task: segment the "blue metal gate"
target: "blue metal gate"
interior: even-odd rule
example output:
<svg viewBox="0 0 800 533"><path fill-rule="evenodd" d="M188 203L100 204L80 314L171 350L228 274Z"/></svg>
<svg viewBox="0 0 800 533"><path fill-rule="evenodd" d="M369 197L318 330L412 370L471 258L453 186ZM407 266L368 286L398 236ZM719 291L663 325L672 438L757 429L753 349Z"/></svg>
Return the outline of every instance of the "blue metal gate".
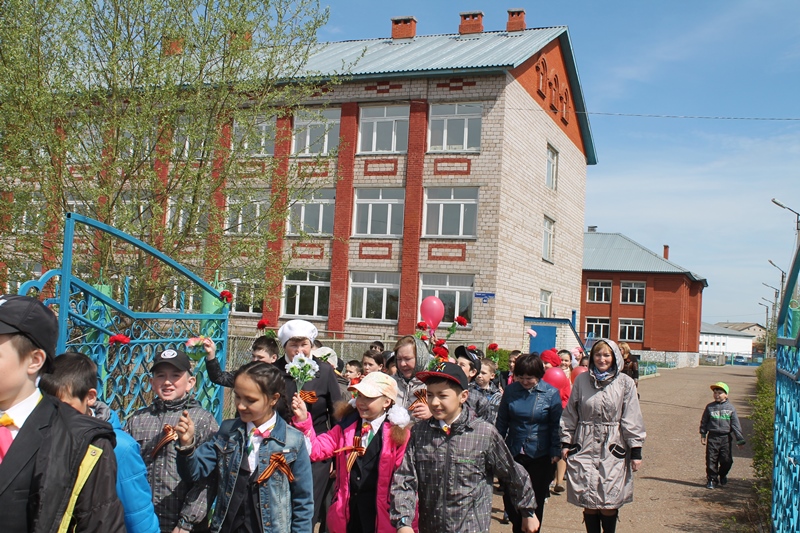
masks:
<svg viewBox="0 0 800 533"><path fill-rule="evenodd" d="M144 242L96 220L73 213L67 213L64 232L63 262L60 268L47 271L39 279L23 283L18 292L23 295L35 289L41 292L52 279L55 284L54 296L43 301L58 314L59 334L57 353L76 351L89 355L98 364L98 398L120 412L123 423L133 411L151 402L152 396L148 371L155 355L168 348L184 349L188 338L204 335L211 338L216 343L221 365L224 369L228 332L229 305L220 301L220 292L191 271ZM72 271L76 224L81 224L108 234L141 250L172 269L192 286L192 294L203 293L203 297L220 302L215 312L190 312L186 307L186 294L182 291L177 297L178 307L171 312L142 312L134 310L129 300L130 277L123 278L120 301L115 301L104 287L90 284ZM222 415L222 390L206 378L204 359L196 364L194 373L196 377L195 396L204 408L212 412L219 422ZM129 343L108 344L111 336L120 334L129 337Z"/></svg>
<svg viewBox="0 0 800 533"><path fill-rule="evenodd" d="M800 248L796 253L783 292L783 296L777 322L777 360L775 414L772 519L774 531L782 533L794 533L800 530L800 457L800 384L800 354L798 350L798 325L800 314L796 308L798 303L792 299L798 282L798 274L800 270Z"/></svg>

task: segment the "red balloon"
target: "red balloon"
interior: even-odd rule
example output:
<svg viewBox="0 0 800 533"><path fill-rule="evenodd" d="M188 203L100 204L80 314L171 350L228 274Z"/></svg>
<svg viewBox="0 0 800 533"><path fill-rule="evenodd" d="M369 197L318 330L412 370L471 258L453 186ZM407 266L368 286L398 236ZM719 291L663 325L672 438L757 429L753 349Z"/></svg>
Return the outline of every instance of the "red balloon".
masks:
<svg viewBox="0 0 800 533"><path fill-rule="evenodd" d="M571 380L574 384L574 382L577 376L588 371L588 368L583 366L579 366L573 369L572 368L571 376Z"/></svg>
<svg viewBox="0 0 800 533"><path fill-rule="evenodd" d="M561 368L555 367L550 367L545 373L543 380L551 385L556 388L560 390L569 384L569 380L564 372Z"/></svg>
<svg viewBox="0 0 800 533"><path fill-rule="evenodd" d="M435 296L427 296L422 302L420 308L420 316L427 324L430 329L436 329L443 318L445 309L441 300Z"/></svg>

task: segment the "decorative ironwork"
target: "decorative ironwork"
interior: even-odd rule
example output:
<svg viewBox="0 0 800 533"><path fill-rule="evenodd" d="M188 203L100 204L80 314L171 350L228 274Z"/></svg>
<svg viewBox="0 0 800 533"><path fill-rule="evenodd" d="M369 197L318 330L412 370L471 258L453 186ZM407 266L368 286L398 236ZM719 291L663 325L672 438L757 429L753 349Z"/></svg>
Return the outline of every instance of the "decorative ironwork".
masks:
<svg viewBox="0 0 800 533"><path fill-rule="evenodd" d="M219 291L187 268L144 242L96 220L73 213L67 213L64 234L64 250L61 268L47 271L37 280L28 281L20 286L19 293L26 294L34 289L42 292L55 283L54 295L43 300L57 312L59 323L58 353L77 351L88 355L99 365L98 398L120 412L123 423L133 411L150 403L153 395L149 381L149 368L155 355L168 348L186 350L185 343L189 337L208 336L216 343L220 364L224 367L227 350L230 304L220 302L215 312L194 312L184 308L185 295L183 291L179 294L179 309L168 312L142 312L133 309L130 302L130 278L124 278L121 292L122 302L113 300L109 286L89 284L72 271L76 224L82 224L115 237L146 253L175 271L195 294L201 293L218 302L220 296ZM195 395L202 406L221 421L223 396L221 388L208 380L203 359L194 368L196 378ZM109 336L122 333L131 339L128 344L108 344Z"/></svg>
<svg viewBox="0 0 800 533"><path fill-rule="evenodd" d="M800 343L800 311L797 301L792 299L797 286L800 269L800 249L797 249L783 292L780 310L777 320L776 387L774 435L774 454L772 515L773 531L777 533L792 533L800 530L800 502L796 496L800 491L800 407L800 354L798 350Z"/></svg>

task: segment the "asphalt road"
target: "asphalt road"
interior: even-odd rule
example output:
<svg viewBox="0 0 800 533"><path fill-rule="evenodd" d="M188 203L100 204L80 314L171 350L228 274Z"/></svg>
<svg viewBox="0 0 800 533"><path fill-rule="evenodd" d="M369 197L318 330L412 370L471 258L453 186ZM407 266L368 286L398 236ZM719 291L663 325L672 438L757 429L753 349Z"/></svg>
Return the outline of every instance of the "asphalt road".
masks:
<svg viewBox="0 0 800 533"><path fill-rule="evenodd" d="M634 502L621 508L617 532L704 532L727 531L734 515L749 505L753 495L752 453L749 444L740 449L734 446L734 464L726 487L710 490L705 488L704 446L699 443L699 423L705 405L713 400L709 384L724 380L731 388L730 398L736 407L743 426L745 437L749 441L752 431L749 401L755 395L755 368L742 366L702 367L662 371L659 376L640 381L639 389L648 438L643 449L644 461L634 480ZM564 495L552 495L546 504L542 532L583 532L582 513L579 508L567 503ZM511 532L511 526L499 524L502 513L502 497L495 494L491 533Z"/></svg>

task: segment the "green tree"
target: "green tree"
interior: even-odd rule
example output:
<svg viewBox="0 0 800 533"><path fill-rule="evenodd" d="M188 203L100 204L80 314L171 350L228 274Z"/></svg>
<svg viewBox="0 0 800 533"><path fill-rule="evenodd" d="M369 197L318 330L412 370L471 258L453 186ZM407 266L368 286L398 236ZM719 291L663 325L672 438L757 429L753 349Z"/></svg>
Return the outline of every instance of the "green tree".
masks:
<svg viewBox="0 0 800 533"><path fill-rule="evenodd" d="M60 264L63 217L68 210L95 218L133 235L191 266L208 280L221 268L223 278L238 278L257 303L277 287L284 264L282 250L270 245L283 230L290 200L318 187L308 165L292 165L290 159L270 157L275 146L287 147L293 133L284 117L300 111L338 80L322 79L304 68L318 45L316 35L328 16L315 0L214 0L195 2L184 0L2 0L0 22L0 165L0 236L4 246L2 258L11 278L27 279L37 263L46 269ZM154 267L147 258L106 236L85 232L77 236L76 270L95 280L103 272L106 279L131 276L133 305L151 310L170 305L174 274ZM325 123L319 106L304 110ZM316 153L318 163L332 154Z"/></svg>

